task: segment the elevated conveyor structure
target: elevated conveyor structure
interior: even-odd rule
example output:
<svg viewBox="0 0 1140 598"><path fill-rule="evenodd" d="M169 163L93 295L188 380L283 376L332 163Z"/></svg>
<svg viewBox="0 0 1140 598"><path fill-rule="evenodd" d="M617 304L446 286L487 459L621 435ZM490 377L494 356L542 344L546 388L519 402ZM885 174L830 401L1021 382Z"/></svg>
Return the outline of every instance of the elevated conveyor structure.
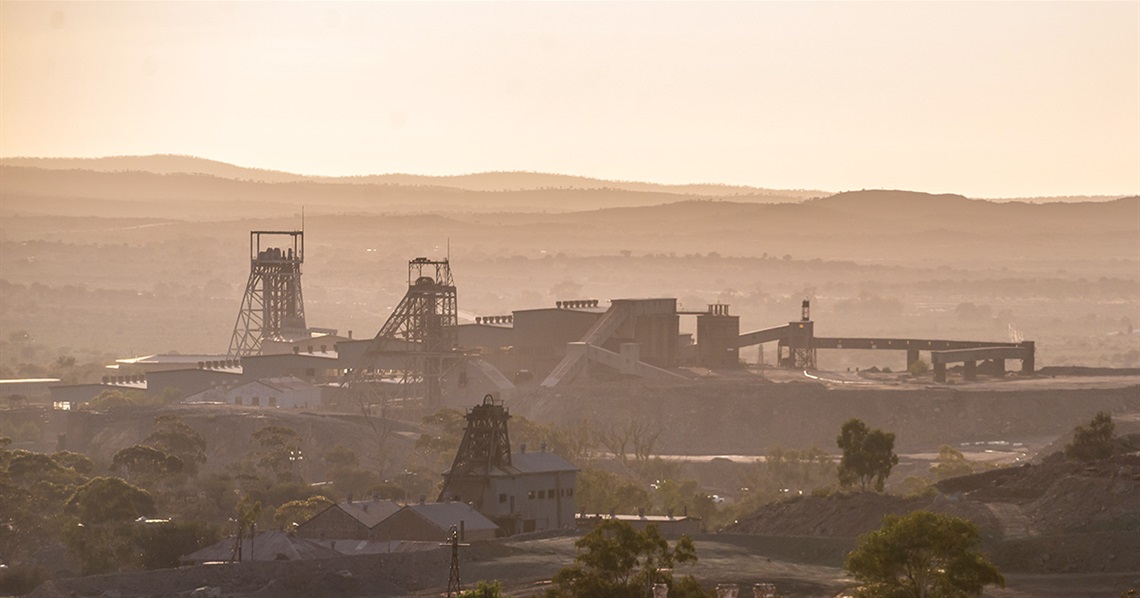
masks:
<svg viewBox="0 0 1140 598"><path fill-rule="evenodd" d="M597 346L606 342L626 319L629 311L628 305L614 302L596 323L583 335L581 344ZM567 354L551 372L540 385L544 387L554 387L577 376L585 366L586 352L581 350L568 350Z"/></svg>
<svg viewBox="0 0 1140 598"><path fill-rule="evenodd" d="M785 325L741 334L738 340L737 347L742 348L779 340L788 337L790 331L789 325Z"/></svg>
<svg viewBox="0 0 1140 598"><path fill-rule="evenodd" d="M677 376L667 370L675 366L678 331L676 299L652 299L615 299L602 317L589 328L579 341L570 343L566 355L543 381L540 386L551 388L571 381L583 371L587 362L591 361L608 366L626 364L618 370L628 374L657 378L664 372L670 377ZM636 361L642 365L628 365L629 349L620 349L630 343L638 345Z"/></svg>
<svg viewBox="0 0 1140 598"><path fill-rule="evenodd" d="M994 360L1004 369L1004 359L1017 359L1022 361L1022 373L1031 374L1035 371L1035 346L1032 341L1010 342L864 337L818 337L814 335L814 325L810 318L810 304L806 299L803 303L803 316L800 321L781 326L740 334L737 340L737 347L745 347L774 341L779 343L779 365L794 368L814 369L816 350L889 350L906 351L908 368L920 359L920 351L930 352L936 381L945 382L945 364L960 362L965 364L965 377L973 380L976 362L980 360Z"/></svg>

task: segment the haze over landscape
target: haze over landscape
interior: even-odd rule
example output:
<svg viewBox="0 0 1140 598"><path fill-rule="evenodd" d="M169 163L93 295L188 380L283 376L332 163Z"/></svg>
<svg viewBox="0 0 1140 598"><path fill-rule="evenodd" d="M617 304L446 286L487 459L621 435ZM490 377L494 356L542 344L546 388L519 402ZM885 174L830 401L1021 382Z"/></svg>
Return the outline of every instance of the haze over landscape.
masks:
<svg viewBox="0 0 1140 598"><path fill-rule="evenodd" d="M0 155L51 157L184 154L247 166L315 175L364 175L396 172L429 175L518 170L676 184L709 183L839 191L869 188L897 188L984 198L1132 194L1140 188L1136 166L1140 161L1140 47L1135 30L1140 10L1134 2L984 3L109 3L5 2L1 7Z"/></svg>
<svg viewBox="0 0 1140 598"><path fill-rule="evenodd" d="M0 596L439 596L447 586L446 524L428 537L377 531L387 520L352 511L352 503L428 509L451 488L439 473L461 462L465 417L486 393L511 413L509 452L559 460L575 472L556 494L570 521L532 514L555 485L502 490L491 507L460 496L481 513L511 505L463 554L464 580L502 580L506 596L569 595L554 575L576 561L577 511L688 524L701 558L674 573L694 576L706 593L674 583L670 596L708 596L715 584L774 581L785 596L836 596L862 583L844 560L885 515L932 511L973 522L983 551L1006 575L1006 588L986 587L986 597L1116 596L1140 586L1140 157L1140 2L713 2L216 3L0 2L0 526ZM305 256L279 295L304 292L301 327L244 353L233 345L250 313L264 313L252 274L285 255L251 248L251 231L301 231ZM840 429L855 419L888 433L897 462L880 490L845 481ZM417 289L451 285L429 305L460 330L439 371L410 356L437 334L408 313ZM257 562L205 567L186 563L229 559L247 519L291 543ZM84 502L100 482L134 489L122 520L90 521L113 497ZM337 508L375 527L352 537L311 529ZM1070 448L1101 414L1113 423L1095 457ZM798 352L796 330L808 325L820 347ZM223 539L211 558L185 559L190 553ZM714 314L738 318L717 337Z"/></svg>

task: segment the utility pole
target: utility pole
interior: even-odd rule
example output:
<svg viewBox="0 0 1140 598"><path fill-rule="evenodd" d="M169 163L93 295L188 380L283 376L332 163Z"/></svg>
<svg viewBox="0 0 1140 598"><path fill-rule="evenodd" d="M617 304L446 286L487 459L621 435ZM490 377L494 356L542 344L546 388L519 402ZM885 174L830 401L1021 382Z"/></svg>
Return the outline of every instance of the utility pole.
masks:
<svg viewBox="0 0 1140 598"><path fill-rule="evenodd" d="M447 597L457 596L462 592L459 568L459 548L470 546L470 543L460 543L459 530L457 526L452 525L449 530L449 537L447 542L440 543L440 546L451 546L451 556L447 594Z"/></svg>

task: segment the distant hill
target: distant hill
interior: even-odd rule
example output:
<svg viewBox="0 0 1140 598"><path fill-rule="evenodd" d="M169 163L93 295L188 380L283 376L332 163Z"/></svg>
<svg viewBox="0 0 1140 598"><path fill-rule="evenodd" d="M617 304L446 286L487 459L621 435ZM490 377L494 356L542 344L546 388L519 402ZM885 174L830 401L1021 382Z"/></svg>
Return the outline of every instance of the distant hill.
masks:
<svg viewBox="0 0 1140 598"><path fill-rule="evenodd" d="M108 173L143 172L158 174L203 174L226 179L274 183L317 182L327 184L421 186L477 191L507 191L563 189L607 189L713 197L764 197L771 201L796 200L827 195L823 190L775 190L752 187L715 184L670 185L642 182L605 180L579 176L526 172L492 172L444 176L401 174L382 174L340 177L312 176L272 170L249 168L197 157L176 155L150 155L146 156L122 156L95 158L39 158L17 157L0 159L0 165L55 170L80 170Z"/></svg>
<svg viewBox="0 0 1140 598"><path fill-rule="evenodd" d="M538 246L547 251L668 249L680 253L711 247L727 255L754 255L756 250L847 259L889 259L967 256L981 260L999 253L1007 258L1064 255L1074 258L1101 255L1136 256L1140 250L1140 197L1079 203L1005 203L908 191L866 190L803 201L772 202L769 196L695 199L665 192L562 188L504 191L474 191L449 187L310 181L270 183L195 174L156 174L145 172L104 172L0 166L0 215L25 217L118 218L221 222L248 219L297 219L303 206L311 224L321 217L335 218L339 230L354 229L359 224L388 235L487 236L504 245ZM440 214L447 218L426 222L396 217L401 214ZM0 232L15 230L3 225Z"/></svg>

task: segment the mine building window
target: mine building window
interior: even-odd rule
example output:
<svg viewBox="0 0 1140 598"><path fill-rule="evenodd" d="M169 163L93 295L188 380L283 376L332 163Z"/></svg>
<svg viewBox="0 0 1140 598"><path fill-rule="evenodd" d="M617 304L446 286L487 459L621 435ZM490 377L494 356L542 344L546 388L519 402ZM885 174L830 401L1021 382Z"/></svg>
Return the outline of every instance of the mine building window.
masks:
<svg viewBox="0 0 1140 598"><path fill-rule="evenodd" d="M255 407L259 407L260 405L260 397L254 396L251 401L251 405Z"/></svg>
<svg viewBox="0 0 1140 598"><path fill-rule="evenodd" d="M320 347L320 351L323 353L327 352L327 345L321 345Z"/></svg>
<svg viewBox="0 0 1140 598"><path fill-rule="evenodd" d="M273 408L277 407L277 398L275 397L270 397L269 400L269 407L273 407Z"/></svg>
<svg viewBox="0 0 1140 598"><path fill-rule="evenodd" d="M537 498L540 499L544 499L546 498L544 490L539 490L538 493Z"/></svg>
<svg viewBox="0 0 1140 598"><path fill-rule="evenodd" d="M528 491L528 499L535 499L536 494L534 490L530 490L532 491Z"/></svg>
<svg viewBox="0 0 1140 598"><path fill-rule="evenodd" d="M505 503L507 500L507 494L503 493L499 493L499 503Z"/></svg>
<svg viewBox="0 0 1140 598"><path fill-rule="evenodd" d="M573 488L568 488L566 491L566 496L571 497L573 496Z"/></svg>
<svg viewBox="0 0 1140 598"><path fill-rule="evenodd" d="M548 492L548 497L553 500L556 496L555 490L551 488Z"/></svg>
<svg viewBox="0 0 1140 598"><path fill-rule="evenodd" d="M315 369L313 368L307 368L305 371L305 375L310 378L315 376Z"/></svg>

